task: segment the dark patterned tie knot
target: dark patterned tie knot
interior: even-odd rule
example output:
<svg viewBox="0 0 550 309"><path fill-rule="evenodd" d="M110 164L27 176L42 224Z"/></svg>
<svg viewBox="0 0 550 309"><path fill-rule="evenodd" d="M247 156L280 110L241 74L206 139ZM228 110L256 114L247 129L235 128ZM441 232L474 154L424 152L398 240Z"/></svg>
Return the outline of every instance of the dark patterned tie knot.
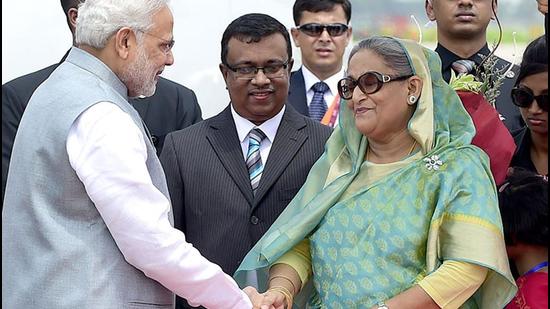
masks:
<svg viewBox="0 0 550 309"><path fill-rule="evenodd" d="M329 87L325 82L321 81L316 83L312 86L312 88L314 91L315 92L320 92L324 94L329 88Z"/></svg>
<svg viewBox="0 0 550 309"><path fill-rule="evenodd" d="M328 108L326 103L324 99L324 95L327 90L329 90L329 86L324 82L321 81L314 84L311 88L314 92L314 94L311 102L309 108L310 117L318 121L321 121L325 114Z"/></svg>
<svg viewBox="0 0 550 309"><path fill-rule="evenodd" d="M471 60L465 59L459 59L461 60L454 61L452 64L452 69L458 74L464 73L465 74L472 73L474 70L475 66L475 62Z"/></svg>

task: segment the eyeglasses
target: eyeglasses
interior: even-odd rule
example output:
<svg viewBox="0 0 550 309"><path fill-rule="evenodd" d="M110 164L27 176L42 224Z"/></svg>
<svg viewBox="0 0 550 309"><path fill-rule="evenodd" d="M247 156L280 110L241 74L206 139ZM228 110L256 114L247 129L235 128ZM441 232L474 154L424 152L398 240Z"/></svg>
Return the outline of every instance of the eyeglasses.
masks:
<svg viewBox="0 0 550 309"><path fill-rule="evenodd" d="M394 81L404 80L414 75L393 76L385 75L374 71L370 71L363 74L356 80L350 77L346 77L342 79L338 82L338 91L341 98L348 100L352 98L353 96L354 89L358 86L363 93L368 94L372 94L380 90L383 84Z"/></svg>
<svg viewBox="0 0 550 309"><path fill-rule="evenodd" d="M250 80L254 79L260 70L262 70L263 74L270 79L275 78L279 78L284 77L284 73L288 66L289 61L284 62L279 62L271 63L263 67L249 66L233 67L227 64L224 64L227 68L234 72L238 79L243 79Z"/></svg>
<svg viewBox="0 0 550 309"><path fill-rule="evenodd" d="M338 23L330 24L308 23L298 27L299 30L309 36L316 37L320 36L326 28L329 35L334 37L335 36L340 36L344 34L348 30L348 26L344 24Z"/></svg>
<svg viewBox="0 0 550 309"><path fill-rule="evenodd" d="M158 36L152 34L141 30L137 30L142 33L153 37L158 39L162 41L163 44L160 47L162 51L166 54L168 54L172 49L175 43L175 40L171 39L172 40L167 40Z"/></svg>
<svg viewBox="0 0 550 309"><path fill-rule="evenodd" d="M526 108L530 107L532 103L536 100L537 104L543 111L548 112L548 104L549 106L548 94L544 94L536 96L533 94L532 90L526 87L520 87L516 87L512 89L511 94L512 100L515 105L522 108Z"/></svg>

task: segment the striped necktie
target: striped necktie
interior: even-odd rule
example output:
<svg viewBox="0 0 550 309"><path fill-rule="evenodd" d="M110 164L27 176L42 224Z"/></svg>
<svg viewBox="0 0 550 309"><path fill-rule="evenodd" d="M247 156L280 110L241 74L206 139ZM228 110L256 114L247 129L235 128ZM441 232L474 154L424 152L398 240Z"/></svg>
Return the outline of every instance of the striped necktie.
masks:
<svg viewBox="0 0 550 309"><path fill-rule="evenodd" d="M475 63L474 61L466 59L459 59L461 60L454 61L452 64L452 68L457 74L461 74L462 73L466 74L470 73L474 71Z"/></svg>
<svg viewBox="0 0 550 309"><path fill-rule="evenodd" d="M314 84L311 89L315 92L309 107L309 113L311 118L316 120L321 121L325 114L327 110L327 104L324 99L324 93L330 88L327 84L321 81Z"/></svg>
<svg viewBox="0 0 550 309"><path fill-rule="evenodd" d="M250 131L249 136L249 146L246 161L246 163L250 177L251 185L254 194L254 196L256 192L260 182L261 177L263 170L263 166L260 154L260 145L262 140L266 138L266 134L259 129L260 128L255 128Z"/></svg>

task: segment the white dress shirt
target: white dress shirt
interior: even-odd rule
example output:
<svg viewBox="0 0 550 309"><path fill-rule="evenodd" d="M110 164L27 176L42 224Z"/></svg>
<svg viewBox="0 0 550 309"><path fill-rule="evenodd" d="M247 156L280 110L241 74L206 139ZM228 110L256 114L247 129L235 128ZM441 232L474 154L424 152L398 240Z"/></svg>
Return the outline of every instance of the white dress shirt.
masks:
<svg viewBox="0 0 550 309"><path fill-rule="evenodd" d="M238 114L231 104L231 110L235 123L245 162L246 161L249 145L249 134L252 129L257 128L261 129L266 136L266 138L260 143L260 154L264 167L266 163L274 140L286 108L284 105L280 112L270 119L258 126Z"/></svg>
<svg viewBox="0 0 550 309"><path fill-rule="evenodd" d="M71 165L82 182L90 198L98 210L118 247L128 262L178 295L187 299L191 305L202 305L209 308L252 308L251 302L229 275L224 273L219 266L208 261L191 244L187 243L184 234L171 226L168 215L171 207L169 200L153 185L145 163L147 158L147 150L142 133L130 116L113 103L100 102L85 110L73 124L68 135L66 146Z"/></svg>
<svg viewBox="0 0 550 309"><path fill-rule="evenodd" d="M336 96L338 95L337 84L339 80L345 77L345 70L342 68L339 72L324 80L323 81L329 86L329 90L325 92L324 97L326 103L329 108L332 104ZM301 67L304 80L307 102L309 108L314 95L313 85L321 80L317 77L310 71L304 66Z"/></svg>

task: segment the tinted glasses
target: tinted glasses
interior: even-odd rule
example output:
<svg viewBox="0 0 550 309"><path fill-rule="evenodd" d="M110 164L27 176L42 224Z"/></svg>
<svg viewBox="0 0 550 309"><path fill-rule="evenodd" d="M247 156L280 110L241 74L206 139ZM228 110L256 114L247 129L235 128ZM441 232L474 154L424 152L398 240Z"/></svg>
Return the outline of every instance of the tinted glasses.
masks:
<svg viewBox="0 0 550 309"><path fill-rule="evenodd" d="M323 32L325 28L330 36L340 36L344 34L347 30L348 26L340 23L328 24L308 23L298 27L299 30L309 36L316 37L320 36Z"/></svg>
<svg viewBox="0 0 550 309"><path fill-rule="evenodd" d="M536 100L539 107L546 112L548 112L548 105L549 103L548 98L548 94L544 94L536 96L535 97L531 89L524 87L520 86L513 88L511 93L512 99L514 104L522 108L526 108L530 107L532 103Z"/></svg>
<svg viewBox="0 0 550 309"><path fill-rule="evenodd" d="M354 90L358 86L363 93L368 94L372 94L380 90L383 84L394 81L404 80L414 75L393 76L385 75L374 71L370 71L363 74L356 80L350 77L346 77L342 79L338 82L338 91L341 98L348 100L352 98Z"/></svg>

